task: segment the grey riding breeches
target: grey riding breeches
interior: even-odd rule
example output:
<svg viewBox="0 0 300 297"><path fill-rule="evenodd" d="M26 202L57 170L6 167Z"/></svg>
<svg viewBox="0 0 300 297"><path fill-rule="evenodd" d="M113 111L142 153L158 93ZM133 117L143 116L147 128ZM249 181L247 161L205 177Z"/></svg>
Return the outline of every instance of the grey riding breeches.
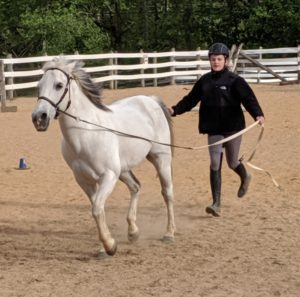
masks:
<svg viewBox="0 0 300 297"><path fill-rule="evenodd" d="M226 160L229 167L229 168L234 169L240 164L239 159L239 154L242 137L243 136L239 136L239 137L233 139L225 143L209 147L210 161L210 166L212 170L216 171L220 169L221 165L221 160L222 156L223 148L225 149ZM230 136L235 133L229 134L225 135L227 136L221 135L208 135L208 144L212 144L221 140L225 138L226 137Z"/></svg>

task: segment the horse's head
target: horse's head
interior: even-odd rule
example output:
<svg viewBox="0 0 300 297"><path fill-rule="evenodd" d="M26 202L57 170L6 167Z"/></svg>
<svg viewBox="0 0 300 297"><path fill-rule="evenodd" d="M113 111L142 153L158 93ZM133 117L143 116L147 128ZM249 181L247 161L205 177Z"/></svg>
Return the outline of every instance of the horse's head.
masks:
<svg viewBox="0 0 300 297"><path fill-rule="evenodd" d="M37 104L32 114L32 120L36 129L39 131L46 131L48 127L51 120L57 117L60 110L65 111L70 104L69 89L70 91L70 83L72 79L71 73L75 62L67 62L63 57L57 58L50 62L46 63L43 68L44 74L38 84L38 89L39 95Z"/></svg>

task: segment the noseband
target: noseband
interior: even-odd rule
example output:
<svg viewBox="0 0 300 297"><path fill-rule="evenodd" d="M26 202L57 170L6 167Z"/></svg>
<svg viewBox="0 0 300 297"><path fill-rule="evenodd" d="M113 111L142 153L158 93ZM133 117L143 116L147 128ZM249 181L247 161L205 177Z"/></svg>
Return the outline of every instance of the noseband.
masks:
<svg viewBox="0 0 300 297"><path fill-rule="evenodd" d="M69 107L71 103L70 96L70 83L71 79L74 79L71 76L61 69L59 68L49 68L45 71L52 70L58 70L62 72L67 78L67 83L63 93L59 100L56 104L50 99L44 96L40 96L38 97L38 101L40 100L44 100L51 104L55 109L56 111L55 120L59 116L59 112L61 111L59 107L59 104L62 102L66 95L69 90L69 98L66 109L63 111L66 111Z"/></svg>

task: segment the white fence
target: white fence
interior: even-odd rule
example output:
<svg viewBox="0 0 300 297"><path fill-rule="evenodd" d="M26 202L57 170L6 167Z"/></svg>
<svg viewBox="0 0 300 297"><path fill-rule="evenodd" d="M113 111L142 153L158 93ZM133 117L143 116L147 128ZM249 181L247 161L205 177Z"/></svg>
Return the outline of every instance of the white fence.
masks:
<svg viewBox="0 0 300 297"><path fill-rule="evenodd" d="M281 77L287 81L296 81L300 82L300 44L298 47L290 48L285 48L265 49L261 48L256 50L244 50L243 52L249 56L255 59L263 65L266 66ZM239 57L238 63L237 72L242 76L250 83L275 83L280 82L280 80L261 68L253 65L250 61Z"/></svg>
<svg viewBox="0 0 300 297"><path fill-rule="evenodd" d="M207 50L200 50L183 52L173 50L169 52L154 53L145 53L142 51L138 53L113 53L84 55L78 54L65 56L69 59L76 60L81 60L86 63L85 70L91 74L95 82L107 84L109 88L118 88L118 84L125 81L129 84L134 81L142 86L149 85L157 86L158 84L167 83L173 84L178 83L192 83L210 69L207 57ZM22 58L8 58L0 60L1 67L0 72L1 94L3 102L3 97L12 98L14 90L19 90L31 88L36 88L38 82L43 72L41 69L44 62L52 60L55 56L40 56L42 57ZM259 49L251 50L243 50L243 53L254 59L282 77L286 81L300 81L300 46L292 48ZM235 71L245 78L249 83L276 83L281 81L279 79L263 69L253 64L246 59L239 57L236 69Z"/></svg>

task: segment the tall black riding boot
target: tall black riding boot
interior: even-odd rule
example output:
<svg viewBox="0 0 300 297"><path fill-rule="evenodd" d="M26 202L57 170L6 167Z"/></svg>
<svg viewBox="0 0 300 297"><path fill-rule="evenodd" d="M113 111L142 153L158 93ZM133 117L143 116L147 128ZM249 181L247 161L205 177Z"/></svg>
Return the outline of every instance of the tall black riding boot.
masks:
<svg viewBox="0 0 300 297"><path fill-rule="evenodd" d="M210 181L212 196L213 200L213 204L210 206L206 207L206 212L213 215L214 216L219 216L220 208L221 184L221 170L215 171L211 169L210 170Z"/></svg>
<svg viewBox="0 0 300 297"><path fill-rule="evenodd" d="M245 166L241 163L233 170L240 176L241 182L237 195L237 196L241 198L242 197L246 194L249 187L249 186L251 179L251 175L248 173L247 172Z"/></svg>

